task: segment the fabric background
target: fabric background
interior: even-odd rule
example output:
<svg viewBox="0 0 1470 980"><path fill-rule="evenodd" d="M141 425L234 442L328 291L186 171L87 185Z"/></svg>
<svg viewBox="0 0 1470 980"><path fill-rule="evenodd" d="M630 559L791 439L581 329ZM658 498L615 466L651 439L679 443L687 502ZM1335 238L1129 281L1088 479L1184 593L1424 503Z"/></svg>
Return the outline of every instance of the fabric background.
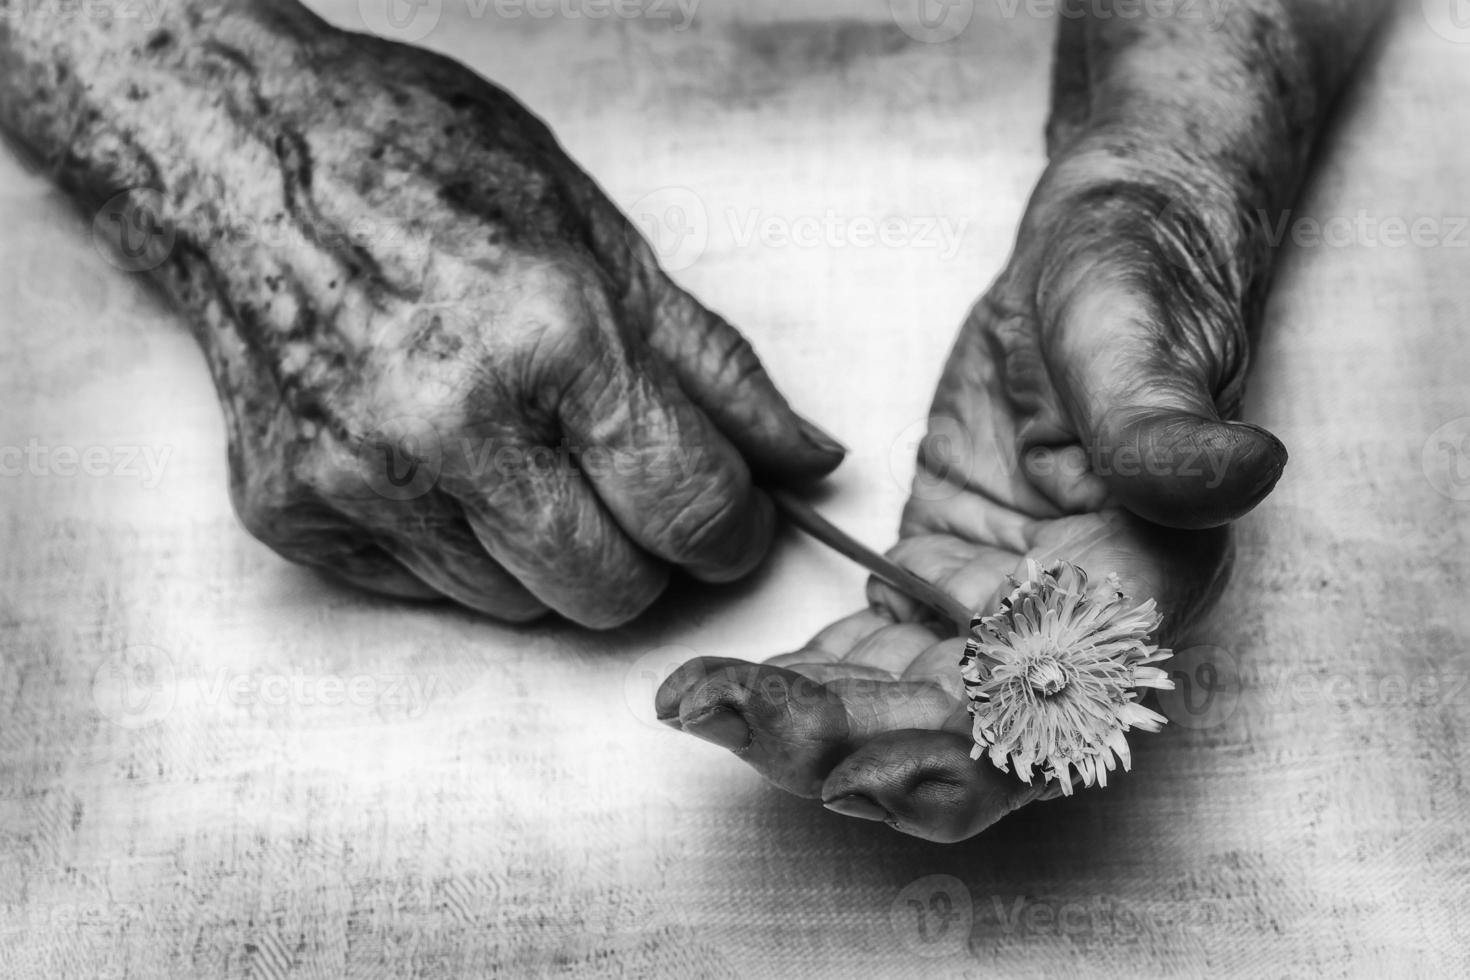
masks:
<svg viewBox="0 0 1470 980"><path fill-rule="evenodd" d="M1350 97L1296 217L1317 222L1433 218L1436 247L1392 247L1366 233L1287 250L1253 377L1248 417L1274 428L1294 453L1281 488L1239 527L1239 571L1213 623L1180 658L1187 675L1164 734L1139 741L1135 773L1106 790L1025 810L963 846L930 846L781 795L722 751L654 724L650 696L661 673L692 654L763 657L789 649L863 601L859 570L791 536L754 581L720 590L678 589L639 625L605 636L556 625L511 630L450 609L381 604L283 563L242 531L228 507L222 422L201 358L182 324L92 249L87 225L7 151L0 153L0 446L106 447L118 470L108 477L21 474L0 477L0 977L430 978L500 976L1448 976L1470 969L1469 727L1470 393L1470 174L1464 95L1470 82L1470 39L1433 3L1407 3ZM891 541L928 399L955 327L1004 260L1026 195L1040 171L1053 19L988 0L950 43L916 42L881 2L703 3L688 31L661 22L500 16L496 6L445 0L425 44L452 53L519 94L623 206L664 219L691 218L708 242L676 255L680 279L746 331L796 404L853 446L825 510L875 546ZM749 229L825 220L860 219L906 221L903 246L791 245ZM342 24L360 24L356 0L319 5ZM959 222L953 246L923 222Z"/></svg>

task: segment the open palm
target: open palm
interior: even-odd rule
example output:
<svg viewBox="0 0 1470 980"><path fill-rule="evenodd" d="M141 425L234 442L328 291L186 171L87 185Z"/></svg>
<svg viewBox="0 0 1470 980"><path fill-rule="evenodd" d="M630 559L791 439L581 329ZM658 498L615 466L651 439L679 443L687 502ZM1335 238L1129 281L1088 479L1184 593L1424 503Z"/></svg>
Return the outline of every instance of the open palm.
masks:
<svg viewBox="0 0 1470 980"><path fill-rule="evenodd" d="M1228 278L1182 245L1196 226L1175 206L1163 211L1142 191L1131 201L1064 198L1051 192L1045 179L1028 209L1015 256L963 326L939 386L893 559L986 614L1026 573L1027 561L1072 560L1095 577L1116 573L1130 598L1155 598L1164 617L1159 643L1171 644L1218 596L1230 564L1228 522L1269 494L1287 461L1284 447L1263 429L1227 420L1237 412L1245 365L1247 304L1221 280ZM1058 792L1057 784L1027 783L971 756L971 724L957 668L965 640L911 600L876 580L868 586L870 607L830 625L800 650L760 663L702 657L676 670L657 694L656 711L666 723L730 749L777 785L852 817L884 821L899 831L938 841L967 839L1023 804Z"/></svg>

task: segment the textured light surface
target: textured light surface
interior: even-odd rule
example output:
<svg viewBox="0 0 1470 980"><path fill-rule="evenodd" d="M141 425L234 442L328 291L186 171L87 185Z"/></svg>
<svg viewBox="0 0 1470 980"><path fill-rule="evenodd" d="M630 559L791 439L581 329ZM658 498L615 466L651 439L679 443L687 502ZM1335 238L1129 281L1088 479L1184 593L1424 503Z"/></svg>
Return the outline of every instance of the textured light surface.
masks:
<svg viewBox="0 0 1470 980"><path fill-rule="evenodd" d="M931 846L770 791L733 758L655 725L649 704L660 672L692 654L760 657L789 649L862 602L860 573L813 545L790 540L755 582L710 594L679 593L642 624L608 637L552 626L513 631L449 610L381 605L286 565L244 535L228 509L222 424L201 358L183 327L90 248L87 227L9 155L0 156L0 447L106 449L110 476L63 476L64 463L0 480L0 976L15 977L374 978L496 976L847 976L1456 975L1470 956L1468 825L1470 506L1470 442L1470 318L1470 250L1453 219L1470 213L1464 106L1470 50L1433 34L1411 3L1351 102L1298 217L1435 219L1443 246L1319 245L1295 249L1281 269L1248 406L1294 453L1284 483L1240 528L1240 567L1213 626L1169 665L1185 673L1163 733L1140 741L1131 777L1106 790L1029 808L964 846ZM979 3L972 26L950 45L915 44L876 2L834 24L835 4L703 4L691 31L582 19L494 21L491 5L444 2L441 25L425 39L517 91L622 205L661 216L696 199L709 242L677 275L749 334L797 405L855 448L826 512L874 544L892 536L931 387L963 314L1004 260L1025 196L1039 172L1052 24ZM853 219L907 221L907 245L860 246ZM780 244L782 230L814 229L819 247ZM335 0L322 9L350 25L358 3ZM951 251L940 221L963 226Z"/></svg>

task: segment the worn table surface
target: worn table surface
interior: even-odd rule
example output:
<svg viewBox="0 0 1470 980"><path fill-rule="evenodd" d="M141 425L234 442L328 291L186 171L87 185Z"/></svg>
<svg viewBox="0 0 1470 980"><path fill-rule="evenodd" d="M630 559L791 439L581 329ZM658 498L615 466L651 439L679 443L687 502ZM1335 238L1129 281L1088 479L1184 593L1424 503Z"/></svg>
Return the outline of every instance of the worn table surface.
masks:
<svg viewBox="0 0 1470 980"><path fill-rule="evenodd" d="M767 657L862 603L859 571L791 538L754 582L717 591L681 590L636 627L600 636L553 624L515 631L447 609L381 604L283 563L243 533L228 508L222 423L202 361L183 325L92 249L88 226L9 154L0 155L0 465L0 974L9 977L234 977L686 976L1451 975L1470 958L1470 747L1470 480L1470 158L1463 94L1470 85L1470 32L1415 0L1365 70L1296 219L1253 381L1250 415L1281 434L1294 455L1281 489L1239 528L1240 569L1217 617L1182 658L1191 680L1169 706L1176 723L1140 748L1135 774L1105 791L1026 810L964 846L929 846L780 795L719 749L657 727L648 704L659 672L693 653ZM1052 21L986 1L957 40L921 44L893 22L886 3L703 3L692 21L501 17L488 5L445 0L424 43L452 53L519 92L626 208L653 220L682 281L745 328L797 404L854 446L827 510L874 545L890 541L931 387L956 325L1003 260L1027 191L1039 172ZM1395 222L1420 220L1420 244L1395 244ZM889 217L900 231L876 246L862 229ZM357 2L334 0L323 12L358 24Z"/></svg>

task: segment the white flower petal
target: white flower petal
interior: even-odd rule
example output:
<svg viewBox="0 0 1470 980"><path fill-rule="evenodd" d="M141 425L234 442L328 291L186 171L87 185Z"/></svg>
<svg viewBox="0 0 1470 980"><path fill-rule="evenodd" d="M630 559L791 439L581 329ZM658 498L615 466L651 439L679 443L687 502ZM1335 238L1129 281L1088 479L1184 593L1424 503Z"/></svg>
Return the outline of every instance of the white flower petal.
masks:
<svg viewBox="0 0 1470 980"><path fill-rule="evenodd" d="M1132 768L1125 730L1158 731L1167 719L1137 703L1138 689L1173 689L1168 671L1154 666L1173 655L1147 642L1162 620L1152 599L1131 608L1112 575L1096 593L1087 593L1087 573L1069 562L1057 562L1047 569L1028 559L1028 581L1015 583L995 615L976 618L961 666L978 749L987 749L991 763L1004 770L1011 764L1027 783L1038 768L1044 779L1061 781L1068 796L1071 792L1070 770L1075 768L1084 785L1106 785L1107 772Z"/></svg>

